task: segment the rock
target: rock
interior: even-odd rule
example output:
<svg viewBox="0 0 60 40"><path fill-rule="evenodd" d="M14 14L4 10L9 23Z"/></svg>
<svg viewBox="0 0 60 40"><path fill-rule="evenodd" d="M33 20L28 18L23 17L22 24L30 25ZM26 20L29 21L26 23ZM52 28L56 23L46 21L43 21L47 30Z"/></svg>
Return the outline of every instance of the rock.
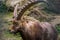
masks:
<svg viewBox="0 0 60 40"><path fill-rule="evenodd" d="M60 11L60 0L47 0L49 5L49 9L53 10L59 13L60 13L59 9Z"/></svg>

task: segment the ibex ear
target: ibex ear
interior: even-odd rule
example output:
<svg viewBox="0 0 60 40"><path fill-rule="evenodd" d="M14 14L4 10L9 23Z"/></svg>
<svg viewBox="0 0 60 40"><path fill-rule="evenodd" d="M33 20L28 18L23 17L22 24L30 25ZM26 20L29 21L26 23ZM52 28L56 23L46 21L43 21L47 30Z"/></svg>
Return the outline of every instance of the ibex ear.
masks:
<svg viewBox="0 0 60 40"><path fill-rule="evenodd" d="M15 6L13 15L15 19L17 17L18 11L17 12L19 4L15 4L17 5Z"/></svg>

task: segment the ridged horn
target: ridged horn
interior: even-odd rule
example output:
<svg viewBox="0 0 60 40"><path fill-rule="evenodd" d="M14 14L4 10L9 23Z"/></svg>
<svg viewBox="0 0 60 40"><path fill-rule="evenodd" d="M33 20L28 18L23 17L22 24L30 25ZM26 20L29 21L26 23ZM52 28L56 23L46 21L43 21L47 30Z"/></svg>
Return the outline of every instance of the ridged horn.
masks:
<svg viewBox="0 0 60 40"><path fill-rule="evenodd" d="M46 3L45 1L37 0L32 0L30 1L21 8L19 13L17 17L17 20L20 20L25 11L31 7L32 6L36 4L41 2L45 2Z"/></svg>

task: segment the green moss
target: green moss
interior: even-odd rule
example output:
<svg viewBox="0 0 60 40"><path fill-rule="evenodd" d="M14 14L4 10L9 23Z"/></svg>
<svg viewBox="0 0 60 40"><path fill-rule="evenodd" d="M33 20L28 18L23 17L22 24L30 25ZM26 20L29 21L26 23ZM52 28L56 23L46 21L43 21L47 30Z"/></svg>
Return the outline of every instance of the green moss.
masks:
<svg viewBox="0 0 60 40"><path fill-rule="evenodd" d="M57 25L56 28L59 34L60 34L60 25Z"/></svg>
<svg viewBox="0 0 60 40"><path fill-rule="evenodd" d="M8 39L15 40L22 40L22 38L20 34L18 32L16 35L9 33L10 32L6 30L5 32L4 30L4 37Z"/></svg>

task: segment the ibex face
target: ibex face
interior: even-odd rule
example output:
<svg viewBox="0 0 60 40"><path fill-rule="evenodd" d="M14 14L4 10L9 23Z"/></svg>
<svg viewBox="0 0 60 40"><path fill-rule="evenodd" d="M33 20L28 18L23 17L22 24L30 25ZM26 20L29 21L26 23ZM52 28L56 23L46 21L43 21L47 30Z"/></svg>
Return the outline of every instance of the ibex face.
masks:
<svg viewBox="0 0 60 40"><path fill-rule="evenodd" d="M9 31L12 33L16 33L18 31L19 27L19 26L18 22L14 21L13 22L12 26L9 27Z"/></svg>

